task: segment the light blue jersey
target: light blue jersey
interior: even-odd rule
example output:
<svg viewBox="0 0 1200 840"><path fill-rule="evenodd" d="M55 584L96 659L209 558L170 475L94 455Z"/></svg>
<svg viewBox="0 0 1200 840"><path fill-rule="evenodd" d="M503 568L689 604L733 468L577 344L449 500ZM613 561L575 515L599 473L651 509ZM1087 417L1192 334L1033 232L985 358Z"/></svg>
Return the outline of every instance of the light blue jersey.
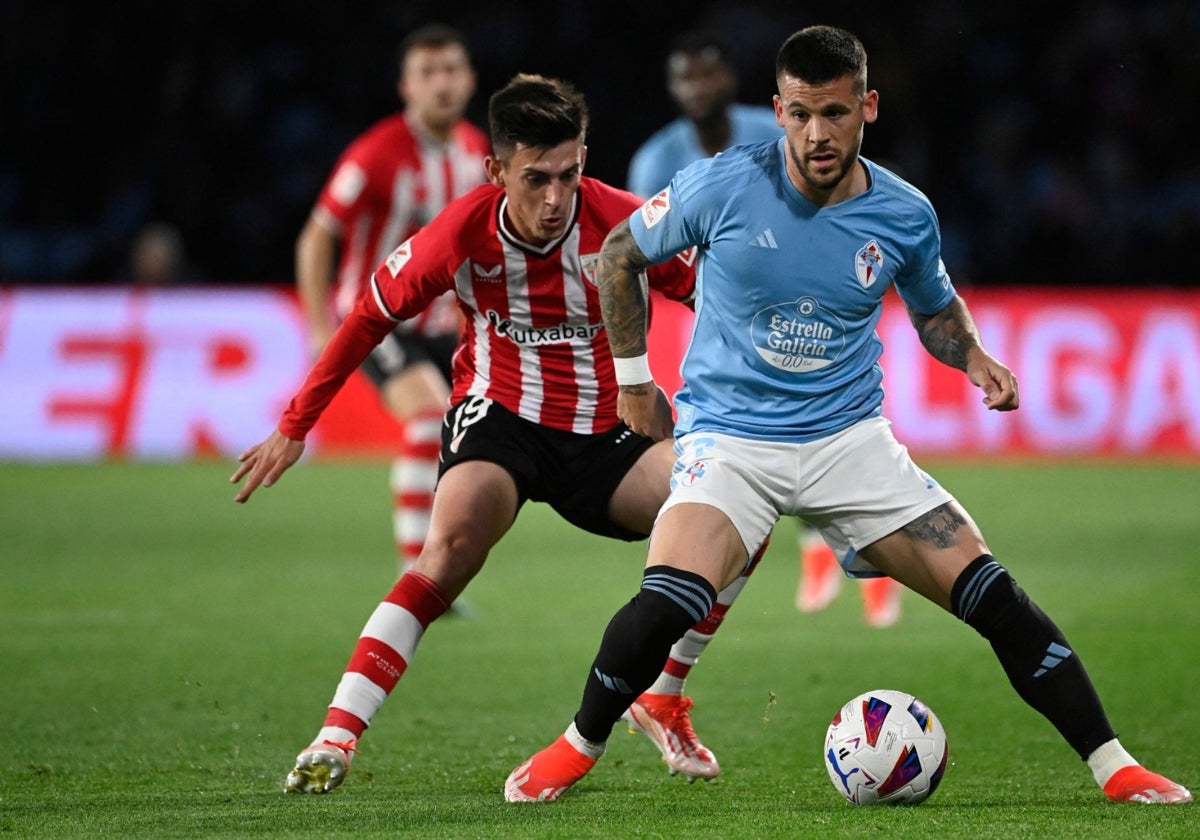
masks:
<svg viewBox="0 0 1200 840"><path fill-rule="evenodd" d="M714 431L763 440L806 442L834 433L882 411L881 341L875 333L885 292L894 284L905 303L921 314L939 313L957 294L940 258L940 232L934 209L923 194L891 172L865 160L872 184L864 193L832 206L816 207L793 186L785 171L783 139L736 148L689 166L630 218L633 237L651 262L660 262L692 246L698 246L695 328L682 367L684 386L676 397L678 435L693 431Z"/></svg>
<svg viewBox="0 0 1200 840"><path fill-rule="evenodd" d="M642 197L653 195L666 186L674 175L692 162L710 156L700 143L693 122L682 116L651 135L634 154L630 163L627 190ZM764 107L736 104L729 107L731 126L731 146L750 144L782 136L783 131L777 122L774 109Z"/></svg>

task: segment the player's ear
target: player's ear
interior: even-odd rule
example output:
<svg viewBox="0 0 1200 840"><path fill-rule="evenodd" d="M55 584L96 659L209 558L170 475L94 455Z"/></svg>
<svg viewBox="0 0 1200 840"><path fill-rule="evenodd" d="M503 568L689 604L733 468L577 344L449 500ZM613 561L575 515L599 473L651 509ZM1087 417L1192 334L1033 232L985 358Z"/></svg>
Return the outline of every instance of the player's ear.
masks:
<svg viewBox="0 0 1200 840"><path fill-rule="evenodd" d="M879 98L877 90L870 90L865 95L863 101L863 106L864 122L869 124L875 122L878 116L878 104Z"/></svg>
<svg viewBox="0 0 1200 840"><path fill-rule="evenodd" d="M485 159L485 168L489 182L495 186L500 188L504 188L504 165L501 160L493 155L488 155Z"/></svg>
<svg viewBox="0 0 1200 840"><path fill-rule="evenodd" d="M586 163L587 155L587 146L585 145L581 148L580 163L580 172L582 173L584 169Z"/></svg>

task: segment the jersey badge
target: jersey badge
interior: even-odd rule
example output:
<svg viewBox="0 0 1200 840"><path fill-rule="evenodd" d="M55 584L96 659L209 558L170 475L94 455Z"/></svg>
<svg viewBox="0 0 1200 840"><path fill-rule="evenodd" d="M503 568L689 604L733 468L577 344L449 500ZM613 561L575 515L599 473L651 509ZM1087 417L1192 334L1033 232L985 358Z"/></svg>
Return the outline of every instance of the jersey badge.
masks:
<svg viewBox="0 0 1200 840"><path fill-rule="evenodd" d="M669 188L665 188L643 204L640 210L645 228L650 229L661 221L670 210L670 197Z"/></svg>
<svg viewBox="0 0 1200 840"><path fill-rule="evenodd" d="M411 239L404 242L390 254L385 263L392 276L396 277L404 266L412 256L411 249Z"/></svg>
<svg viewBox="0 0 1200 840"><path fill-rule="evenodd" d="M366 175L362 168L353 162L347 162L340 167L330 183L330 194L333 199L343 206L349 206L357 200L366 183Z"/></svg>
<svg viewBox="0 0 1200 840"><path fill-rule="evenodd" d="M884 260L884 255L876 241L872 239L858 250L855 257L855 273L862 288L870 288L878 278L883 268Z"/></svg>
<svg viewBox="0 0 1200 840"><path fill-rule="evenodd" d="M697 246L692 246L687 249L675 255L675 258L679 260L686 266L691 267L695 262L698 255L698 250Z"/></svg>

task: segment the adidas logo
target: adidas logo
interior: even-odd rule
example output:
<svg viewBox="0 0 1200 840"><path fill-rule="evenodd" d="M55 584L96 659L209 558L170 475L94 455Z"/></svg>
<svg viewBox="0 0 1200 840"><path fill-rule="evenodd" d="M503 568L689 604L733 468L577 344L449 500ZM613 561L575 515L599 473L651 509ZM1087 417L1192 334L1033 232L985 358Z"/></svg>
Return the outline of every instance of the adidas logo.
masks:
<svg viewBox="0 0 1200 840"><path fill-rule="evenodd" d="M631 695L633 691L624 680L618 677L613 677L604 673L598 668L594 667L593 672L597 680L608 690L617 693Z"/></svg>
<svg viewBox="0 0 1200 840"><path fill-rule="evenodd" d="M1034 673L1034 678L1040 677L1058 665L1073 654L1071 650L1053 641L1049 646L1045 656L1041 663L1041 667Z"/></svg>
<svg viewBox="0 0 1200 840"><path fill-rule="evenodd" d="M768 228L748 243L752 247L771 249L778 249L778 245L772 231Z"/></svg>

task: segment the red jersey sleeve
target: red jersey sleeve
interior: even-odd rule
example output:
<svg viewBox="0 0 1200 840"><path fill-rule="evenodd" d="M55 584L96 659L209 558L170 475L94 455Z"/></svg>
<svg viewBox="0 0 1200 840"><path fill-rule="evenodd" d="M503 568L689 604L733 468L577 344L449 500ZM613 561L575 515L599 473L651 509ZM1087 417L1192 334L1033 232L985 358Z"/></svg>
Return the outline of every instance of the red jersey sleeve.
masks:
<svg viewBox="0 0 1200 840"><path fill-rule="evenodd" d="M660 264L649 267L646 272L649 285L669 299L681 302L691 306L695 293L695 269L696 248L692 248ZM603 235L629 216L644 204L644 200L631 193L592 179L585 179L586 195L590 207L594 206L598 223L603 229Z"/></svg>
<svg viewBox="0 0 1200 840"><path fill-rule="evenodd" d="M348 226L367 209L388 201L387 196L379 195L380 185L388 182L388 174L385 170L386 159L401 152L396 149L389 149L381 144L382 139L397 133L388 131L399 117L392 117L381 121L351 142L339 158L316 203L318 212L326 219L331 219L341 228ZM407 137L394 137L392 144Z"/></svg>
<svg viewBox="0 0 1200 840"><path fill-rule="evenodd" d="M374 291L384 312L395 320L409 319L419 314L436 298L455 287L455 273L466 260L473 229L477 228L501 191L490 185L483 185L451 203L428 224L393 251L377 268L373 277Z"/></svg>
<svg viewBox="0 0 1200 840"><path fill-rule="evenodd" d="M667 298L684 303L694 309L695 285L695 268L696 248L693 247L674 256L665 262L651 266L647 270L648 286L659 291Z"/></svg>
<svg viewBox="0 0 1200 840"><path fill-rule="evenodd" d="M281 419L278 430L287 437L302 441L348 378L387 334L395 327L395 323L380 312L375 300L363 296L340 325L318 359L299 391L290 402Z"/></svg>

